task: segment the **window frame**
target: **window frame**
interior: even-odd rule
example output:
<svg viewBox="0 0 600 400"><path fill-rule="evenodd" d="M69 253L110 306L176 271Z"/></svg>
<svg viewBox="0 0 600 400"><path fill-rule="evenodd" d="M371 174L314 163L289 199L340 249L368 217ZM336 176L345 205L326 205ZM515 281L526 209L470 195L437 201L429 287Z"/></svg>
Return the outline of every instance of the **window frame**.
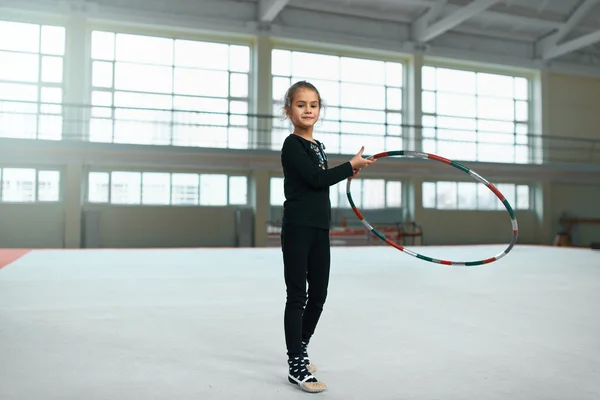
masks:
<svg viewBox="0 0 600 400"><path fill-rule="evenodd" d="M96 117L102 121L108 121L111 127L110 144L128 144L128 142L115 141L115 123L118 119L115 115L115 110L120 109L160 112L168 112L170 116L168 143L143 143L144 146L176 146L205 148L246 149L252 149L252 121L245 115L241 115L248 118L244 125L232 124L232 119L237 113L231 111L231 102L242 101L247 103L248 114L252 114L255 105L254 82L255 74L254 57L255 39L250 35L225 34L216 32L209 34L203 34L184 29L158 28L153 29L118 23L91 23L86 26L86 34L90 44L90 49L86 55L87 77L88 90L86 94L86 98L90 105L90 115L86 123L87 141L94 143L103 143L104 140L91 140L93 113L93 108L106 108L110 110L111 117ZM249 60L248 71L243 73L248 75L248 93L246 98L242 98L231 95L231 74L236 72L228 68L228 94L227 98L221 97L176 94L174 88L168 93L143 92L139 91L119 90L115 89L115 67L118 60L100 60L112 63L112 84L111 88L103 87L94 87L93 82L93 65L95 60L92 55L91 49L92 43L92 35L95 30L115 34L115 44L117 34L148 36L161 39L193 41L203 42L233 46L247 46L249 50ZM212 98L227 101L227 112L211 112L207 111L197 112L207 115L221 115L227 117L227 125L214 125L227 131L224 145L174 144L175 121L177 113L194 111L174 108L174 100L176 96L198 99ZM118 107L114 105L114 92L122 92L136 94L155 94L171 96L171 108L151 108ZM111 106L92 106L92 96L94 92L111 93ZM247 140L244 146L237 146L236 142L232 142L232 131L237 128L247 130ZM170 67L174 73L176 67L174 59ZM153 124L157 121L148 121ZM154 142L154 138L148 142Z"/></svg>
<svg viewBox="0 0 600 400"><path fill-rule="evenodd" d="M486 162L478 157L479 144L486 144L493 145L494 143L480 141L479 134L486 133L478 128L479 121L489 121L513 123L513 133L497 133L504 135L513 135L512 144L501 144L510 148L514 156L512 161L496 161L500 163L536 164L535 146L536 112L536 98L535 94L536 76L536 71L525 68L496 66L464 60L455 61L433 57L425 57L422 66L421 77L423 73L423 69L427 67L457 70L463 72L471 72L477 74L490 74L501 75L513 78L522 78L527 80L527 109L528 117L526 123L517 120L515 108L512 120L508 121L480 117L476 109L475 117L462 117L450 115L441 115L447 118L461 118L465 120L474 121L476 129L467 131L475 135L475 141L453 141L457 143L467 143L475 145L475 157L464 161L477 162ZM448 142L449 140L439 138L438 133L440 129L436 122L435 126L425 125L424 118L431 117L436 118L440 117L437 110L433 113L423 111L423 98L424 92L432 92L436 94L436 99L439 91L437 81L435 90L425 89L422 80L419 84L420 91L421 105L419 112L421 118L420 125L422 130L429 129L434 130L434 137L426 139L421 132L420 144L422 147L425 140L430 140L434 142L436 147L436 153L440 152L438 148L439 142ZM517 142L517 125L525 125L527 129L527 142L523 144ZM520 145L527 149L527 160L517 162L517 149ZM477 108L477 100L480 96L477 92L467 95L475 98ZM523 100L516 98L514 94L510 99L514 102ZM491 96L483 96L489 98Z"/></svg>
<svg viewBox="0 0 600 400"><path fill-rule="evenodd" d="M323 132L319 130L320 125L329 120L327 116L327 98L323 98L326 104L325 113L325 119L320 119L315 129L320 134L325 134L337 137L339 151L329 151L330 154L348 154L352 152L344 152L341 137L346 134L361 138L383 138L384 147L386 147L386 138L397 138L404 148L409 141L409 131L410 127L407 121L409 120L412 106L409 95L410 91L409 71L410 55L406 55L379 50L371 50L364 48L334 47L330 44L321 45L315 44L308 46L299 44L297 41L281 39L272 39L269 49L271 56L275 50L310 53L318 55L361 59L371 61L398 63L402 65L402 75L401 86L397 87L384 85L386 108L381 110L377 109L364 109L370 111L380 111L385 114L386 120L383 124L385 128L385 135L353 134L343 133L342 127L336 132ZM269 84L270 90L268 94L271 111L280 104L284 93L275 100L273 90L273 78L278 77L289 78L293 77L274 74L272 60L269 66ZM399 89L402 93L400 110L387 110L387 88ZM387 119L389 114L399 114L401 119L399 135L388 134L388 124ZM275 133L286 129L282 123L280 127L273 124L270 130L270 146L272 150L277 150L281 147ZM352 107L345 107L340 104L335 108L344 109L356 109ZM339 119L333 121L341 124L344 120L340 115ZM279 112L273 115L275 119L279 117ZM343 81L339 77L337 81L340 85ZM358 122L367 125L371 123ZM323 144L327 145L326 139Z"/></svg>
<svg viewBox="0 0 600 400"><path fill-rule="evenodd" d="M177 171L169 171L153 169L132 169L128 168L110 169L94 168L88 170L84 173L85 179L85 183L84 188L85 192L84 199L87 205L103 206L134 207L171 207L175 208L192 207L244 207L250 205L250 176L243 173L229 172L225 171L221 172L217 172ZM112 184L114 172L140 173L140 194L138 203L113 203L113 197ZM170 187L169 204L152 204L143 202L144 173L152 174L159 173L169 174ZM226 189L225 193L226 199L226 204L218 205L212 205L202 204L200 194L202 189L201 178L202 175L224 175L226 178ZM193 204L173 204L173 175L184 174L196 175L198 178L198 184L197 203ZM108 195L106 201L90 201L90 173L103 173L108 175L107 187ZM229 202L230 185L230 177L241 177L246 179L246 204L235 203L235 204Z"/></svg>

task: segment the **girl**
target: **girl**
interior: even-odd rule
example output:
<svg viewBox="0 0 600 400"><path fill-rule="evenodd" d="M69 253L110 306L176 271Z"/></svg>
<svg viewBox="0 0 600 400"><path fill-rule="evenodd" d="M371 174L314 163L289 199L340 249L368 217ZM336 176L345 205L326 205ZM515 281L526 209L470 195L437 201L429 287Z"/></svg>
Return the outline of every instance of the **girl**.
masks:
<svg viewBox="0 0 600 400"><path fill-rule="evenodd" d="M315 330L326 299L330 269L330 250L329 233L331 218L331 209L329 197L329 187L343 180L357 175L361 168L371 165L375 160L362 158L364 147L349 161L330 169L322 144L313 138L313 127L318 120L322 106L322 100L318 91L313 85L305 81L300 81L291 86L285 96L284 113L292 122L295 130L284 141L281 152L281 162L283 167L285 200L284 205L281 237L287 298L284 316L284 327L289 367L288 380L309 392L320 392L326 390L326 385L315 378L312 374L316 369L310 362L307 352L308 343ZM306 287L308 281L308 293Z"/></svg>

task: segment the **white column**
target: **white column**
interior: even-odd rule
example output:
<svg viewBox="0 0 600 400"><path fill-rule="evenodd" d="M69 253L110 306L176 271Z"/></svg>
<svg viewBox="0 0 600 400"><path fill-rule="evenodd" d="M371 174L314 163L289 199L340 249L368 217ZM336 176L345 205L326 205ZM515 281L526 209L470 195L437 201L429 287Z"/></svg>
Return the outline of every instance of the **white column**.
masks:
<svg viewBox="0 0 600 400"><path fill-rule="evenodd" d="M257 38L254 54L253 66L254 68L254 81L253 83L254 97L253 113L259 115L252 124L253 128L250 137L251 143L254 143L249 147L266 149L270 148L272 119L268 117L272 116L271 64L271 52L272 48L270 40L268 36L264 34L260 34Z"/></svg>
<svg viewBox="0 0 600 400"><path fill-rule="evenodd" d="M66 49L64 61L64 87L63 102L68 105L64 111L64 136L69 140L87 140L88 134L87 124L86 122L90 111L81 105L90 103L89 92L89 88L91 84L91 78L88 72L89 58L89 44L91 40L88 36L85 18L78 14L73 14L68 23L66 28Z"/></svg>
<svg viewBox="0 0 600 400"><path fill-rule="evenodd" d="M422 146L421 142L422 138L422 129L414 126L421 126L422 122L422 77L423 55L419 54L414 54L407 65L407 80L406 84L407 94L407 107L405 113L405 123L412 127L403 130L407 136L404 141L405 149L407 150L422 151Z"/></svg>
<svg viewBox="0 0 600 400"><path fill-rule="evenodd" d="M81 248L81 237L83 189L83 169L82 165L76 164L68 164L65 171L64 184L65 192L64 199L65 209L64 238L65 248Z"/></svg>
<svg viewBox="0 0 600 400"><path fill-rule="evenodd" d="M254 211L254 247L265 247L267 244L267 223L270 217L270 178L269 171L265 170L253 170L251 176L251 198Z"/></svg>
<svg viewBox="0 0 600 400"><path fill-rule="evenodd" d="M547 161L551 160L552 155L550 152L550 140L543 140L543 135L551 135L550 116L550 92L549 71L543 70L538 72L537 76L533 81L533 97L532 106L533 119L530 128L533 133L539 134L539 136L532 136L530 145L532 146L530 153L533 163L541 163L545 160Z"/></svg>

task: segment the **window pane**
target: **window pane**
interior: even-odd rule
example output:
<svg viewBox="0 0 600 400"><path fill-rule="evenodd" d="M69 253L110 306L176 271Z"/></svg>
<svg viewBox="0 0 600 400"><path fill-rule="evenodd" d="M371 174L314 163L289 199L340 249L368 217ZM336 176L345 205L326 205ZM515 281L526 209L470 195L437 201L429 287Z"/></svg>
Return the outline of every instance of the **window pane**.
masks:
<svg viewBox="0 0 600 400"><path fill-rule="evenodd" d="M178 94L204 96L227 97L229 88L228 79L229 77L227 71L217 71L201 70L185 68L175 68L174 77L174 92Z"/></svg>
<svg viewBox="0 0 600 400"><path fill-rule="evenodd" d="M270 205L275 206L282 206L285 200L284 189L284 179L277 177L271 177L270 182Z"/></svg>
<svg viewBox="0 0 600 400"><path fill-rule="evenodd" d="M200 176L200 182L201 186L200 193L200 205L210 205L214 206L227 205L227 175L212 175L204 174Z"/></svg>
<svg viewBox="0 0 600 400"><path fill-rule="evenodd" d="M422 93L422 111L426 113L435 113L436 111L436 96L435 92L428 92L426 91Z"/></svg>
<svg viewBox="0 0 600 400"><path fill-rule="evenodd" d="M341 82L341 104L347 107L364 108L385 110L385 87Z"/></svg>
<svg viewBox="0 0 600 400"><path fill-rule="evenodd" d="M185 40L175 40L175 66L209 69L227 70L229 58L229 46L225 44L214 43Z"/></svg>
<svg viewBox="0 0 600 400"><path fill-rule="evenodd" d="M230 113L232 114L229 119L229 125L235 125L248 126L248 103L240 101L231 101L230 104Z"/></svg>
<svg viewBox="0 0 600 400"><path fill-rule="evenodd" d="M401 207L402 203L402 183L397 181L388 181L386 184L386 203L387 207Z"/></svg>
<svg viewBox="0 0 600 400"><path fill-rule="evenodd" d="M477 184L477 193L478 209L483 210L492 210L496 209L496 203L500 201L497 197L489 188L482 184Z"/></svg>
<svg viewBox="0 0 600 400"><path fill-rule="evenodd" d="M383 85L385 84L385 63L381 61L355 58L342 57L340 60L340 65L341 75L340 79L347 82L366 83L370 84Z"/></svg>
<svg viewBox="0 0 600 400"><path fill-rule="evenodd" d="M91 53L93 59L108 60L114 60L115 44L115 37L114 33L107 32L94 31L92 34L92 48Z"/></svg>
<svg viewBox="0 0 600 400"><path fill-rule="evenodd" d="M107 203L109 199L109 173L103 172L90 172L88 178L88 201L92 203Z"/></svg>
<svg viewBox="0 0 600 400"><path fill-rule="evenodd" d="M515 119L519 121L527 121L529 116L529 103L527 102L521 101L517 101L515 105Z"/></svg>
<svg viewBox="0 0 600 400"><path fill-rule="evenodd" d="M399 89L388 88L387 91L387 109L392 110L401 110L402 108L402 91L403 90Z"/></svg>
<svg viewBox="0 0 600 400"><path fill-rule="evenodd" d="M41 52L45 54L60 55L60 56L64 55L65 51L65 28L56 26L42 26L41 43Z"/></svg>
<svg viewBox="0 0 600 400"><path fill-rule="evenodd" d="M231 80L230 95L233 97L248 97L249 93L248 79L248 75L244 74L240 74L232 73L230 78ZM226 83L224 87L226 91L227 89Z"/></svg>
<svg viewBox="0 0 600 400"><path fill-rule="evenodd" d="M433 182L424 182L422 185L422 204L424 208L436 208L436 184Z"/></svg>
<svg viewBox="0 0 600 400"><path fill-rule="evenodd" d="M34 101L35 103L38 99L38 89L37 85L16 84L8 83L0 83L0 100Z"/></svg>
<svg viewBox="0 0 600 400"><path fill-rule="evenodd" d="M151 205L166 205L170 204L171 193L170 195L171 184L170 179L171 177L169 173L152 173L144 172L142 178L142 204Z"/></svg>
<svg viewBox="0 0 600 400"><path fill-rule="evenodd" d="M388 86L401 87L403 86L403 79L404 81L403 72L403 65L400 63L390 62L386 62L386 83Z"/></svg>
<svg viewBox="0 0 600 400"><path fill-rule="evenodd" d="M514 184L498 184L497 189L502 193L513 209L515 208L516 204L516 189ZM498 198L497 203L497 209L501 210L506 208L504 205Z"/></svg>
<svg viewBox="0 0 600 400"><path fill-rule="evenodd" d="M513 98L514 93L513 88L513 77L495 74L483 73L477 73L477 91L479 95L483 95L496 97Z"/></svg>
<svg viewBox="0 0 600 400"><path fill-rule="evenodd" d="M363 208L363 194L362 187L363 179L353 179L352 184L350 189L351 191L351 195L356 207L360 209ZM350 208L349 202L347 198L346 186L340 184L340 191L343 192L339 194L344 197L345 201L342 203L346 208Z"/></svg>
<svg viewBox="0 0 600 400"><path fill-rule="evenodd" d="M476 94L476 73L471 71L466 71L442 68L437 68L437 90L455 93L461 93Z"/></svg>
<svg viewBox="0 0 600 400"><path fill-rule="evenodd" d="M123 107L147 109L168 110L172 109L172 95L165 95L142 93L123 92L117 91L114 94L114 105L117 107ZM165 113L155 112L148 111L148 115L162 115L161 120L170 120L170 115L167 116ZM129 111L121 110L122 111L127 113Z"/></svg>
<svg viewBox="0 0 600 400"><path fill-rule="evenodd" d="M466 117L476 117L477 109L476 97L468 95L462 95L437 92L437 114Z"/></svg>
<svg viewBox="0 0 600 400"><path fill-rule="evenodd" d="M517 77L514 79L515 89L515 97L516 99L525 100L529 99L529 81L525 78Z"/></svg>
<svg viewBox="0 0 600 400"><path fill-rule="evenodd" d="M63 79L63 61L61 57L44 56L42 59L42 73L41 80L44 82L60 83Z"/></svg>
<svg viewBox="0 0 600 400"><path fill-rule="evenodd" d="M38 176L38 200L43 202L47 201L50 202L54 202L59 201L60 191L60 175L59 171L39 171Z"/></svg>
<svg viewBox="0 0 600 400"><path fill-rule="evenodd" d="M229 68L231 71L242 72L250 72L250 48L247 46L232 45L228 47L230 48L229 60Z"/></svg>
<svg viewBox="0 0 600 400"><path fill-rule="evenodd" d="M458 209L463 209L472 210L477 209L477 183L467 182L458 182Z"/></svg>
<svg viewBox="0 0 600 400"><path fill-rule="evenodd" d="M111 177L111 204L140 204L141 190L141 173L137 172L112 172Z"/></svg>
<svg viewBox="0 0 600 400"><path fill-rule="evenodd" d="M40 26L35 24L12 22L4 21L0 21L0 49L5 50L24 52L39 52ZM18 41L14 39L18 37Z"/></svg>
<svg viewBox="0 0 600 400"><path fill-rule="evenodd" d="M516 209L525 210L530 209L530 201L529 186L525 185L517 185L517 197L516 204L510 204Z"/></svg>
<svg viewBox="0 0 600 400"><path fill-rule="evenodd" d="M172 190L171 205L199 205L199 174L190 174L176 173L172 175Z"/></svg>
<svg viewBox="0 0 600 400"><path fill-rule="evenodd" d="M246 205L248 202L248 184L247 177L243 176L230 176L229 179L229 204L234 205Z"/></svg>
<svg viewBox="0 0 600 400"><path fill-rule="evenodd" d="M478 116L481 118L495 119L499 120L510 121L514 121L514 101L511 99L505 99L485 97L478 97L477 101L478 111Z"/></svg>
<svg viewBox="0 0 600 400"><path fill-rule="evenodd" d="M62 116L54 115L39 115L38 135L38 139L47 140L61 140L62 136Z"/></svg>
<svg viewBox="0 0 600 400"><path fill-rule="evenodd" d="M242 149L247 149L249 144L249 132L248 128L229 128L228 143L229 148Z"/></svg>
<svg viewBox="0 0 600 400"><path fill-rule="evenodd" d="M41 90L41 101L45 103L61 103L62 101L62 90L61 88L51 87L42 87Z"/></svg>
<svg viewBox="0 0 600 400"><path fill-rule="evenodd" d="M292 76L291 63L291 52L284 50L274 49L272 52L272 64L271 68L274 75Z"/></svg>
<svg viewBox="0 0 600 400"><path fill-rule="evenodd" d="M290 78L274 77L272 83L272 96L273 100L278 101L283 101L285 96L286 92L290 86ZM321 95L324 97L324 94Z"/></svg>
<svg viewBox="0 0 600 400"><path fill-rule="evenodd" d="M437 86L436 73L436 69L433 67L428 66L424 66L422 69L422 86L423 90L435 90Z"/></svg>
<svg viewBox="0 0 600 400"><path fill-rule="evenodd" d="M92 67L92 82L93 86L98 87L105 87L109 88L113 86L113 63L107 62L94 61Z"/></svg>
<svg viewBox="0 0 600 400"><path fill-rule="evenodd" d="M10 168L4 168L2 171L2 200L8 202L35 202L36 184L36 169Z"/></svg>
<svg viewBox="0 0 600 400"><path fill-rule="evenodd" d="M121 63L117 63L115 67L115 78L114 87L119 90L124 90L141 91L163 93L171 93L173 88L172 79L172 68L168 67L153 65L144 65ZM153 79L147 79L150 75Z"/></svg>
<svg viewBox="0 0 600 400"><path fill-rule="evenodd" d="M456 182L437 182L437 209L457 209L457 186Z"/></svg>
<svg viewBox="0 0 600 400"><path fill-rule="evenodd" d="M330 55L306 53L304 52L293 52L292 54L291 71L293 76L305 76L308 70L310 72L311 78L316 78L336 80L340 80L340 61L339 57ZM315 66L319 66L319 68L315 68Z"/></svg>
<svg viewBox="0 0 600 400"><path fill-rule="evenodd" d="M91 95L91 104L94 106L103 106L101 107L92 107L92 117L105 117L109 118L112 117L112 111L110 107L112 104L112 92L104 92L94 91Z"/></svg>
<svg viewBox="0 0 600 400"><path fill-rule="evenodd" d="M365 179L363 182L363 207L366 209L376 209L385 208L385 180L381 179Z"/></svg>
<svg viewBox="0 0 600 400"><path fill-rule="evenodd" d="M162 65L173 65L173 39L126 34L116 34L116 60L121 61Z"/></svg>
<svg viewBox="0 0 600 400"><path fill-rule="evenodd" d="M35 54L12 53L8 52L0 51L0 64L3 68L0 68L0 80L27 82L38 82L38 72L39 68L38 63L39 56Z"/></svg>

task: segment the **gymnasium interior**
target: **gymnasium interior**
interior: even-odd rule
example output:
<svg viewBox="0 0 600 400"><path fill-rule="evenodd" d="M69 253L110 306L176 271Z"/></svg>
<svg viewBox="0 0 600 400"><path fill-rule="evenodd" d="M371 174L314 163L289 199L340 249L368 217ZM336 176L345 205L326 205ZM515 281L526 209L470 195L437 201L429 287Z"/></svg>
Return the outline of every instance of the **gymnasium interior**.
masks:
<svg viewBox="0 0 600 400"><path fill-rule="evenodd" d="M325 399L600 400L600 0L587 0L15 0L0 0L0 400L86 400L299 399L314 395ZM286 89L301 79L316 85L325 103L314 137L324 143L330 168L350 160L364 145L365 156L403 150L436 157L385 156L351 180L331 186L331 277L326 305L310 348L318 379L328 384L325 392L311 395L288 383L283 318L286 297L280 236L284 197L280 147L293 128L281 111ZM455 165L465 166L493 185L509 207L492 190ZM489 261L470 266L442 264L434 261Z"/></svg>

